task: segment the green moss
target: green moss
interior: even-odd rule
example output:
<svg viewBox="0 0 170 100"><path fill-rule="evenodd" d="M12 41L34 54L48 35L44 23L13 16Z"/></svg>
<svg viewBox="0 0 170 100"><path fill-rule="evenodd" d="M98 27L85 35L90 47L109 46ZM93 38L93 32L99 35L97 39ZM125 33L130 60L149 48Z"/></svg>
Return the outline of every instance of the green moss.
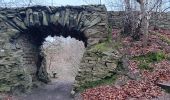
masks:
<svg viewBox="0 0 170 100"><path fill-rule="evenodd" d="M90 50L90 51L95 52L96 51L100 52L101 50L101 52L106 51L110 49L112 49L112 44L107 41L106 41L102 43L100 43L98 44L93 46Z"/></svg>
<svg viewBox="0 0 170 100"><path fill-rule="evenodd" d="M4 78L2 77L1 76L0 83L0 92L10 92L14 93L16 92L15 90L19 91L19 92L23 92L23 91L25 92L29 91L29 88L31 88L32 84L31 85L32 79L31 81L31 76L23 71L15 67L11 70L13 71L9 74L4 74ZM17 86L22 86L22 89L21 87L17 88L19 87ZM21 91L19 90L23 90Z"/></svg>
<svg viewBox="0 0 170 100"><path fill-rule="evenodd" d="M163 35L159 34L158 34L161 40L162 40L170 45L170 39L167 37Z"/></svg>
<svg viewBox="0 0 170 100"><path fill-rule="evenodd" d="M157 35L158 35L162 41L163 41L169 44L170 46L170 40L167 36L163 35L162 35L159 33L152 33L150 34Z"/></svg>
<svg viewBox="0 0 170 100"><path fill-rule="evenodd" d="M117 64L116 71L125 71L125 68L123 66L123 62L119 60L118 62L117 60Z"/></svg>
<svg viewBox="0 0 170 100"><path fill-rule="evenodd" d="M0 92L8 92L12 89L9 87L12 87L5 84L1 84L0 87Z"/></svg>
<svg viewBox="0 0 170 100"><path fill-rule="evenodd" d="M143 61L147 63L158 62L166 58L165 54L162 52L151 52L145 55L137 56L132 59L135 59L139 61Z"/></svg>
<svg viewBox="0 0 170 100"><path fill-rule="evenodd" d="M151 53L150 56L151 60L152 58L152 61L160 61L166 58L164 53L162 52L158 52L154 53Z"/></svg>
<svg viewBox="0 0 170 100"><path fill-rule="evenodd" d="M91 88L102 85L109 85L114 83L117 77L117 75L115 74L109 77L107 77L103 79L97 81L87 82L87 83L80 86L77 90L78 91L82 91L86 89Z"/></svg>
<svg viewBox="0 0 170 100"><path fill-rule="evenodd" d="M166 88L164 89L166 93L170 93L170 89L168 88Z"/></svg>
<svg viewBox="0 0 170 100"><path fill-rule="evenodd" d="M138 66L139 68L145 70L143 69L148 70L152 71L153 69L153 68L149 66L149 64L154 62L158 62L164 59L166 59L166 55L162 52L151 52L145 55L137 56L132 59L134 59L139 61L140 62Z"/></svg>
<svg viewBox="0 0 170 100"><path fill-rule="evenodd" d="M120 49L118 48L122 47L122 45L120 39L119 41L117 40L113 42L112 33L112 27L111 29L109 26L108 31L107 39L101 43L96 44L91 47L90 51L94 52L98 51L96 52L101 52L108 51L112 49Z"/></svg>
<svg viewBox="0 0 170 100"><path fill-rule="evenodd" d="M7 79L0 79L0 92L9 92L10 90L11 85L9 84L11 84L10 81L5 80Z"/></svg>
<svg viewBox="0 0 170 100"><path fill-rule="evenodd" d="M108 42L112 42L112 38L113 40L112 35L112 28L110 26L108 29L108 33L107 40Z"/></svg>
<svg viewBox="0 0 170 100"><path fill-rule="evenodd" d="M144 70L148 70L152 71L153 69L154 68L150 67L148 63L144 62L140 62L140 64L138 65L140 69Z"/></svg>
<svg viewBox="0 0 170 100"><path fill-rule="evenodd" d="M100 43L93 46L90 50L90 51L94 52L98 51L96 52L99 52L109 51L113 49L118 49L122 47L122 44L120 42L116 42L112 43L112 42L105 41L105 42Z"/></svg>
<svg viewBox="0 0 170 100"><path fill-rule="evenodd" d="M116 41L115 43L114 41L113 48L114 48L118 50L123 47L122 43L120 41Z"/></svg>
<svg viewBox="0 0 170 100"><path fill-rule="evenodd" d="M168 60L170 60L170 55L168 53L166 56L167 61Z"/></svg>

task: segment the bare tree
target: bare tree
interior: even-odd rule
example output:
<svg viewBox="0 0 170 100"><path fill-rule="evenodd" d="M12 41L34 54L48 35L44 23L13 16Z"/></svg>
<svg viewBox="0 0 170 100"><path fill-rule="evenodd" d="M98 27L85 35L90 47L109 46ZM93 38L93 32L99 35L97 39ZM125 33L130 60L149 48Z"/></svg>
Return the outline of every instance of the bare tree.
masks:
<svg viewBox="0 0 170 100"><path fill-rule="evenodd" d="M29 0L28 7L31 5L32 1L33 0Z"/></svg>
<svg viewBox="0 0 170 100"><path fill-rule="evenodd" d="M132 33L133 31L133 30L132 27L133 29L132 22L133 22L132 17L132 11L131 7L130 0L124 0L125 4L125 14L124 27L124 34L128 34L128 35Z"/></svg>
<svg viewBox="0 0 170 100"><path fill-rule="evenodd" d="M140 26L139 31L142 36L143 34L143 46L146 46L147 45L148 37L149 22L151 15L154 11L154 9L160 8L162 5L162 0L151 0L153 1L147 0L137 0L137 1L140 5L140 13L139 17L140 23L139 22Z"/></svg>
<svg viewBox="0 0 170 100"><path fill-rule="evenodd" d="M132 0L126 0L124 0L125 4L125 17L126 15L125 20L124 29L124 33L128 33L132 35L133 39L138 40L142 37L143 37L143 43L145 47L147 44L148 37L148 33L149 23L150 17L153 11L158 7L160 8L162 4L162 0L151 0L153 1L147 0L133 0L134 1L134 2L132 2ZM139 7L136 7L136 9L133 8L133 4L135 4L133 3L136 2L139 4Z"/></svg>

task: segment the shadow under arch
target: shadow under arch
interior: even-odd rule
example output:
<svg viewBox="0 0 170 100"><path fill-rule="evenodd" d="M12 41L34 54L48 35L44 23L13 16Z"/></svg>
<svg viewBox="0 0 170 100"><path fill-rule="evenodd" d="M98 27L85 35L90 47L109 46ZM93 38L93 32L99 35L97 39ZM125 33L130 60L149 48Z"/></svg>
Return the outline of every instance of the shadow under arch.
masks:
<svg viewBox="0 0 170 100"><path fill-rule="evenodd" d="M78 40L83 42L85 47L87 47L87 41L88 39L83 32L80 31L75 29L76 28L70 28L67 26L63 26L59 24L55 25L56 24L50 24L47 26L35 26L37 25L27 28L27 29L22 31L21 34L27 34L32 37L38 46L42 45L42 43L46 40L44 39L48 36L53 36L51 37L58 36L62 36L66 38L66 37L71 36L69 37L74 38Z"/></svg>

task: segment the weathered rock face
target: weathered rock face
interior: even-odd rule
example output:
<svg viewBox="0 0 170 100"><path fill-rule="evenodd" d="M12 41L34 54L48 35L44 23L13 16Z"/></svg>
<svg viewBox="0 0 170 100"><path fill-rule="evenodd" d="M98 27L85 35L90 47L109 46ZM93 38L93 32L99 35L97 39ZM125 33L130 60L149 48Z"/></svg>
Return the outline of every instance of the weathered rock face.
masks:
<svg viewBox="0 0 170 100"><path fill-rule="evenodd" d="M32 79L31 75L23 66L23 61L21 55L23 55L23 53L22 49L15 49L18 48L17 45L13 45L10 41L12 42L11 40L11 36L15 35L17 35L12 33L15 32L13 33L17 32L15 31L11 29L12 30L8 30L8 32L2 32L1 30L0 37L0 41L1 39L0 45L1 43L0 50L0 91L18 91L20 89L19 91L22 91L24 92L25 90L30 88L32 83Z"/></svg>
<svg viewBox="0 0 170 100"><path fill-rule="evenodd" d="M31 87L32 83L38 79L47 83L49 80L46 70L45 62L43 56L39 54L41 52L39 48L44 40L48 35L57 36L61 35L65 37L70 36L75 38L84 42L87 48L83 58L79 73L76 79L77 86L82 83L89 81L94 81L104 77L108 75L107 73L111 70L115 68L114 62L107 61L107 55L104 57L97 57L101 55L99 55L94 52L90 51L96 44L101 43L106 39L108 34L107 31L107 23L108 25L107 16L107 12L105 6L100 5L98 6L86 6L74 7L70 6L62 7L55 7L37 6L25 8L18 8L14 9L0 8L0 91L14 91L18 89L23 89L19 91L25 91Z"/></svg>

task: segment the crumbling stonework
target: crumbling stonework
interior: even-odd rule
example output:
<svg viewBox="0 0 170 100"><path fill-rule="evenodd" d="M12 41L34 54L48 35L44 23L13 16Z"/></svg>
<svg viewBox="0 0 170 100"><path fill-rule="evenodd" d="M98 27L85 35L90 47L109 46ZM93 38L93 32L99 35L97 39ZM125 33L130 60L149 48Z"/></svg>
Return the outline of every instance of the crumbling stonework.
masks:
<svg viewBox="0 0 170 100"><path fill-rule="evenodd" d="M107 77L111 77L114 73L115 70L117 66L117 62L116 62L121 56L118 52L114 47L112 43L113 42L105 41L104 42L94 45L89 48L86 48L86 50L84 54L83 59L80 66L80 70L77 76L76 75L76 80L78 80L75 84L75 91L78 91L82 89L80 88L89 82L96 81L103 79L105 79Z"/></svg>
<svg viewBox="0 0 170 100"><path fill-rule="evenodd" d="M54 7L38 6L23 8L7 9L9 8L0 8L0 91L14 91L20 89L19 91L25 91L31 87L34 81L40 80L45 82L49 81L46 71L46 66L44 66L46 62L41 53L40 55L40 47L45 38L49 35L55 36L60 36L60 35L65 37L70 36L82 41L83 41L86 47L86 51L82 59L82 63L78 74L76 78L76 86L81 86L79 85L88 81L93 81L98 80L109 75L107 74L114 69L116 65L111 59L107 61L107 54L102 54L101 53L102 57L98 57L101 55L96 52L92 52L91 49L95 47L98 43L103 43L106 39L108 35L107 27L108 23L107 12L105 6L99 5L95 6L80 6L74 7L70 6L62 7Z"/></svg>

